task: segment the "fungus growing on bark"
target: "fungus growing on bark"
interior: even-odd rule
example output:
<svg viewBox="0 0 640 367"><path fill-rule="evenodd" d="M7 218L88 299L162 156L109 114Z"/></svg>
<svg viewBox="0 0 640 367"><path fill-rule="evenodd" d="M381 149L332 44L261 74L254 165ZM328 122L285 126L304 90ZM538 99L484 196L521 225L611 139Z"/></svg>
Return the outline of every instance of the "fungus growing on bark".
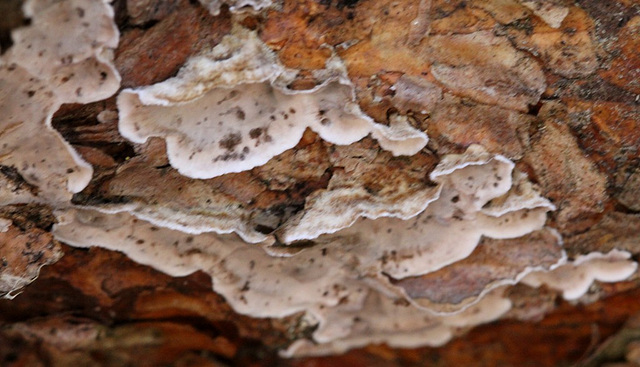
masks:
<svg viewBox="0 0 640 367"><path fill-rule="evenodd" d="M214 15L218 15L223 4L228 4L230 12L241 12L250 9L255 11L259 11L272 5L272 0L200 0L200 3L210 11Z"/></svg>
<svg viewBox="0 0 640 367"><path fill-rule="evenodd" d="M44 81L38 79L21 67L15 64L11 66L0 66L0 110L2 122L2 129L0 137L0 165L15 168L15 177L6 177L10 181L23 180L33 189L3 194L3 205L36 201L61 204L69 201L72 193L78 192L86 186L91 178L92 170L62 138L51 126L51 117L61 103L59 99Z"/></svg>
<svg viewBox="0 0 640 367"><path fill-rule="evenodd" d="M68 202L72 194L81 191L91 179L92 169L51 126L52 114L64 103L86 103L103 99L115 93L119 86L120 78L110 62L109 50L118 44L118 31L113 21L113 10L104 0L71 0L59 1L31 0L24 3L24 14L31 18L31 25L14 30L11 34L15 44L0 58L0 165L14 168L21 179L33 187L27 196L24 191L17 195L2 195L2 204L36 201L57 204Z"/></svg>
<svg viewBox="0 0 640 367"><path fill-rule="evenodd" d="M32 19L30 25L13 31L12 36L14 43L0 59L0 186L0 205L19 204L38 202L57 207L69 206L72 194L84 190L92 176L92 167L84 161L51 125L53 115L63 103L87 103L103 99L118 91L120 79L110 60L109 50L117 46L119 33L113 21L113 10L107 2L102 0L29 0L24 3L24 14ZM55 262L62 254L49 233L35 229L22 230L10 225L0 235L2 262L0 266L0 292L6 297L12 297L13 292L34 280L42 266Z"/></svg>
<svg viewBox="0 0 640 367"><path fill-rule="evenodd" d="M326 189L318 190L307 197L304 209L284 223L277 231L280 240L287 243L299 240L313 239L323 234L332 233L352 225L361 217L373 219L383 217L393 217L408 219L417 215L439 196L442 187L425 179L426 174L435 166L438 158L424 152L419 153L406 160L395 159L387 152L378 152L375 145L370 147L365 141L347 146L334 146L329 158L332 165L341 169L335 169Z"/></svg>
<svg viewBox="0 0 640 367"><path fill-rule="evenodd" d="M425 186L421 190L425 196L418 206L404 201L390 202L386 217L377 218L363 206L338 220L350 219L338 226L314 221L323 215L304 217L297 224L309 222L297 228L312 228L315 232L299 235L314 241L301 248L266 241L256 245L248 244L233 234L222 235L213 233L194 235L157 226L126 213L103 213L89 209L58 211L59 221L53 231L56 238L75 246L98 246L124 252L132 259L178 277L201 269L212 276L214 290L222 295L237 312L257 317L282 317L305 311L310 323L319 324L312 340L320 345L295 344L288 353L293 355L335 352L368 343L385 341L397 346L439 345L447 341L459 327L468 326L495 319L508 310L510 302L497 293L489 297L490 287L480 297L455 309L454 313L419 303L396 280L428 274L469 256L483 236L494 238L515 238L543 228L547 212L554 206L537 194L524 175L513 171L514 164L502 156L490 154L478 146L472 146L463 154L445 156L429 175L438 187ZM546 266L533 264L530 268L547 269L555 263L547 261ZM363 200L383 207L374 195ZM346 228L358 216L369 216ZM518 280L522 273L516 273L512 279ZM402 212L402 204L411 209ZM314 238L316 234L335 232ZM551 236L552 245L559 239ZM330 189L324 193L332 198Z"/></svg>
<svg viewBox="0 0 640 367"><path fill-rule="evenodd" d="M26 0L25 13L33 24L14 32L15 44L0 61L0 204L44 202L57 211L53 237L76 247L97 246L125 253L130 258L176 277L202 271L211 276L213 289L236 311L249 316L281 318L298 314L306 333L281 353L286 356L334 354L371 343L387 343L393 347L440 346L465 329L503 316L512 306L508 287L521 282L536 287L544 284L570 300L583 296L593 281L619 281L632 275L638 267L627 252L592 253L568 262L560 234L546 225L547 213L556 209L521 170L531 170L551 198L589 185L598 206L606 202L605 178L565 181L557 191L548 182L548 172L563 178L545 158L559 151L577 153L562 162L576 178L589 177L574 164L584 159L573 135L551 125L535 126L554 105L547 101L536 117L528 109L538 103L547 81L539 60L516 48L511 40L524 49L524 38L496 36L493 21L467 33L442 31L446 16L433 34L426 34L430 24L424 16L409 33L407 61L419 47L425 60L414 71L351 74L360 94L368 82L381 90L370 94L376 102L378 123L361 111L345 66L335 54L327 60L324 70L288 70L256 33L237 26L214 48L190 59L174 77L152 86L124 90L118 97L120 134L137 144L156 136L168 153L148 154L153 143L135 146L136 155L119 163L109 156L113 176L96 179L90 189L103 195L85 203L116 203L72 207L68 199L87 185L92 170L51 126L52 114L64 103L87 103L111 96L118 88L119 78L109 60L119 38L107 0ZM41 266L60 257L57 244L46 231L22 228L0 217L0 249L10 248L0 264L0 296L13 297L15 290L32 280ZM479 0L468 8L485 7L503 26L527 17L531 9L551 27L559 27L569 10L558 2L506 0L497 4ZM215 15L225 3L231 11L260 10L273 4L268 0L200 0ZM578 73L570 70L559 75L587 75L597 68L594 58L586 58ZM619 194L619 203L633 209L632 188ZM103 123L115 123L114 111L102 111L97 118ZM308 90L296 90L303 76L318 83ZM431 1L422 0L418 9L421 16L430 14ZM423 150L428 141L424 126L433 131L435 143ZM505 26L504 33L527 30ZM419 114L431 116L427 121L413 120ZM262 219L270 226L255 225ZM243 23L261 22L260 17Z"/></svg>
<svg viewBox="0 0 640 367"><path fill-rule="evenodd" d="M465 154L445 156L430 175L432 180L442 185L440 195L431 203L426 203L424 211L408 219L386 217L373 220L364 219L341 231L317 240L341 242L340 248L345 249L345 257L356 257L362 269L377 268L389 276L397 279L429 273L466 257L471 253L483 236L499 239L520 237L543 226L546 220L546 212L553 209L553 205L534 194L521 197L520 193L511 191L513 163L504 157L491 155L478 146L471 146ZM506 195L500 204L483 209L488 202Z"/></svg>
<svg viewBox="0 0 640 367"><path fill-rule="evenodd" d="M548 287L562 292L564 298L568 300L575 300L586 294L589 288L594 281L607 282L616 282L624 280L634 274L638 266L636 262L630 259L632 255L628 252L619 250L613 250L606 254L595 252L579 256L574 260L550 272L537 272L530 274L522 280L523 283L534 287L538 287L544 284Z"/></svg>
<svg viewBox="0 0 640 367"><path fill-rule="evenodd" d="M315 355L329 355L343 353L350 349L364 346L375 343L385 343L392 347L409 348L423 346L439 347L445 344L457 334L471 327L496 320L512 308L508 298L502 296L502 289L497 289L483 298L480 302L460 313L441 316L435 316L423 310L409 306L401 300L395 300L375 291L362 296L359 301L360 305L356 308L351 305L337 307L321 313L320 325L313 335L316 343L303 339L296 341L286 350L280 354L287 357L295 357Z"/></svg>
<svg viewBox="0 0 640 367"><path fill-rule="evenodd" d="M423 148L428 140L426 134L411 127L406 121L401 119L394 121L388 126L376 123L361 111L356 103L353 88L340 61L334 57L327 64L327 70L315 73L321 82L311 90L295 91L286 87L296 76L295 71L285 69L277 60L275 55L253 32L237 27L207 54L190 59L176 77L151 86L125 90L117 97L120 116L119 128L122 135L136 143L144 143L151 135L166 139L169 161L181 174L194 178L210 178L232 172L240 172L266 163L269 159L295 146L300 140L306 128L311 128L324 139L335 144L350 144L370 134L386 149L397 155L411 155Z"/></svg>

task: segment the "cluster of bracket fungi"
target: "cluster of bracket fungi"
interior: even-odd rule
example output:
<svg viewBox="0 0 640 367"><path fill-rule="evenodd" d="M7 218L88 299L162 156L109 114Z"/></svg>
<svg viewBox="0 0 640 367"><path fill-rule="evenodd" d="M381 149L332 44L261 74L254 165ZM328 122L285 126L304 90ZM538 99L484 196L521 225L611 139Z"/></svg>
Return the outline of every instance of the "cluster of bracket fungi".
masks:
<svg viewBox="0 0 640 367"><path fill-rule="evenodd" d="M505 292L513 284L553 288L570 301L584 295L594 280L612 282L629 278L638 266L626 251L595 252L568 259L559 233L546 225L548 213L557 209L510 159L472 143L464 152L437 157L427 149L428 133L412 125L409 117L399 112L390 116L388 123L377 122L360 109L344 63L333 51L324 68L314 71L315 86L303 90L290 88L300 71L285 67L255 32L237 23L216 47L190 58L175 76L157 84L120 91L120 77L112 62L119 35L108 0L27 0L23 9L32 24L12 31L14 43L0 59L0 164L22 178L22 186L4 177L0 191L0 205L39 203L53 207L57 222L51 231L55 239L75 247L97 246L122 252L132 259L176 277L202 270L211 276L213 287L237 312L256 317L280 318L302 312L305 324L315 327L310 339L295 340L282 354L288 356L331 354L375 342L404 347L441 345L465 329L506 316L513 305ZM72 196L86 188L92 177L92 168L51 125L52 117L62 104L97 102L118 93L118 130L123 137L136 144L147 144L151 138L164 139L170 169L187 188L175 198L161 193L164 188L146 184L136 168L146 163L132 159L122 170L120 194L143 191L155 199L93 204L72 203ZM209 179L262 166L295 148L309 129L331 146L330 161L336 169L327 186L309 193L302 208L267 230L252 223L252 212L205 184ZM9 298L36 277L40 267L56 260L60 254L52 253L42 261L0 272L0 291ZM418 98L446 98L440 86L425 80L402 76L394 85L395 96L409 103ZM513 52L511 56L529 71L521 86L525 97L516 95L509 106L519 110L544 90L544 78L536 65ZM451 90L464 89L464 79L482 78L468 68L441 64L432 66L433 76ZM522 3L556 29L568 11L561 6L540 8L526 1ZM231 12L261 11L275 5L269 1L226 1ZM481 42L504 48L482 32L457 37L455 42ZM411 173L378 177L374 172L394 161ZM0 235L9 238L17 233L10 220L1 219ZM504 262L500 273L482 271L483 262ZM214 15L220 11L221 1L200 0ZM491 101L491 92L474 96L481 101ZM462 287L452 276L472 278Z"/></svg>

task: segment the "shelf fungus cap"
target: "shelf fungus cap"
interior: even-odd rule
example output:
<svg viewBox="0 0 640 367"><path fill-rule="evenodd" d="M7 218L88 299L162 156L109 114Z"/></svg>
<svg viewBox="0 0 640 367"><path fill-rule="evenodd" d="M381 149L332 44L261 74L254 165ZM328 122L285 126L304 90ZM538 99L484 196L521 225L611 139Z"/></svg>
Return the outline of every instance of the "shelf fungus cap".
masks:
<svg viewBox="0 0 640 367"><path fill-rule="evenodd" d="M58 222L52 230L56 239L77 247L96 246L123 252L136 262L151 266L172 276L183 276L201 270L212 276L214 290L224 296L233 308L238 312L256 317L284 317L322 304L328 307L337 305L349 292L350 287L340 285L350 277L348 272L337 259L326 255L326 250L319 247L302 252L294 258L271 257L261 248L272 243L247 244L234 234L222 235L211 233L192 235L178 231L159 227L124 212L106 213L90 209L72 209L57 211Z"/></svg>
<svg viewBox="0 0 640 367"><path fill-rule="evenodd" d="M4 57L8 64L18 64L34 76L44 80L63 103L88 103L107 98L114 94L120 86L120 77L111 61L111 50L117 47L119 39L119 33L113 19L114 11L106 0L63 0L59 1L41 0L29 0L24 5L25 14L31 17L31 25L13 30L12 35L14 44Z"/></svg>
<svg viewBox="0 0 640 367"><path fill-rule="evenodd" d="M320 242L333 242L345 252L344 257L356 257L362 272L381 271L393 278L398 279L430 273L469 256L476 247L483 236L498 239L516 238L542 228L546 221L546 214L551 208L544 199L534 206L531 200L518 202L516 198L502 200L510 206L494 210L498 215L485 214L482 210L483 206L492 200L511 195L513 163L502 156L490 154L479 146L471 146L464 154L445 156L431 174L431 178L442 185L439 196L430 202L424 211L408 219L386 217L375 219L361 219L350 227L319 238Z"/></svg>
<svg viewBox="0 0 640 367"><path fill-rule="evenodd" d="M628 278L636 272L638 264L632 260L630 252L615 249L607 253L594 252L584 255L578 256L575 260L557 268L549 272L533 272L523 279L523 283L533 287L538 287L544 284L548 287L562 292L563 296L566 300L575 300L586 294L594 281L607 282L616 282L624 280Z"/></svg>
<svg viewBox="0 0 640 367"><path fill-rule="evenodd" d="M53 232L55 238L75 246L98 246L124 252L132 259L178 277L201 269L212 277L213 289L222 295L237 312L256 317L284 317L303 311L310 324L318 324L313 339L294 344L285 354L293 355L333 353L374 342L386 342L396 346L442 345L461 329L501 317L511 306L496 285L485 291L474 302L449 312L421 306L396 280L427 274L468 257L484 237L495 238L517 238L543 228L550 206L536 195L535 190L526 191L526 177L513 172L514 164L504 157L488 153L479 146L472 146L464 154L445 156L430 174L439 186L424 186L423 211L405 216L390 199L389 211L398 217L360 218L353 225L302 243L286 245L269 241L249 245L234 234L223 235L214 233L191 234L156 226L125 211L110 213L89 209L60 210ZM563 253L554 250L554 257L537 262L545 270ZM367 206L361 206L353 213L364 216ZM385 201L364 197L382 207ZM556 237L550 236L548 246L555 246ZM482 212L495 199L490 213ZM415 197L416 192L409 190L407 198ZM283 248L296 250L287 253Z"/></svg>
<svg viewBox="0 0 640 367"><path fill-rule="evenodd" d="M55 204L68 202L72 194L80 191L91 181L92 167L85 162L51 125L53 114L64 103L87 103L103 99L115 93L119 87L120 78L110 60L110 49L117 46L119 34L113 20L113 9L104 0L29 0L24 5L25 14L31 17L31 25L12 31L14 43L0 60L0 164L14 173L7 178L15 182L25 181L30 190L22 190L14 195L0 192L0 202L5 204L31 202L45 202Z"/></svg>
<svg viewBox="0 0 640 367"><path fill-rule="evenodd" d="M360 309L348 309L342 308L329 309L321 314L318 328L313 335L316 342L306 339L297 340L280 354L285 357L319 356L343 353L350 349L365 346L372 343L385 343L392 347L405 348L413 348L421 346L439 347L445 344L465 329L496 320L512 308L510 300L502 295L503 289L497 289L489 294L477 304L458 314L443 316L435 316L424 311L410 306L400 300L388 298L377 292L372 292L364 298Z"/></svg>
<svg viewBox="0 0 640 367"><path fill-rule="evenodd" d="M207 54L191 58L175 77L151 86L124 90L117 99L120 115L119 128L122 135L135 143L143 143L152 135L166 139L169 161L180 173L189 177L202 179L216 177L227 173L244 171L264 164L273 157L295 146L301 139L305 129L310 128L327 141L336 144L350 144L370 134L379 141L382 147L396 154L412 154L423 148L428 140L426 134L413 128L404 121L395 121L389 126L378 124L362 112L355 101L354 89L344 72L344 68L336 58L330 59L327 72L317 74L326 76L316 87L309 90L290 90L287 85L297 73L284 68L278 61L274 53L258 38L256 33L236 26L233 32Z"/></svg>

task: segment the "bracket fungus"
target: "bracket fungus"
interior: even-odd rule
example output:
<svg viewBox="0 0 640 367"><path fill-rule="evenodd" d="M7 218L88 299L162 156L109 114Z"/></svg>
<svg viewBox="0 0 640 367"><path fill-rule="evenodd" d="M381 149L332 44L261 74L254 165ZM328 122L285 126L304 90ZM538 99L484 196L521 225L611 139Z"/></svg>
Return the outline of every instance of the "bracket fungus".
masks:
<svg viewBox="0 0 640 367"><path fill-rule="evenodd" d="M431 273L468 257L484 236L499 239L520 237L544 228L547 211L554 209L553 205L539 195L523 174L514 170L514 163L501 156L488 153L481 146L472 146L463 154L445 156L429 175L438 187L422 187L426 195L421 204L404 213L366 214L366 205L339 220L349 219L339 225L313 222L315 214L297 221L298 226L306 220L315 223L298 228L320 228L319 232L301 238L313 239L313 245L287 253L281 249L290 245L264 241L258 245L247 244L234 234L205 233L196 235L157 226L125 212L107 213L87 208L58 211L59 222L52 231L57 239L75 246L98 246L123 252L133 259L175 276L185 275L200 269L212 277L214 290L224 296L236 311L256 317L283 317L304 311L310 323L319 325L311 341L295 343L285 355L333 353L364 344L383 341L400 346L439 345L447 341L458 329L495 319L509 310L510 301L501 296L499 285L516 283L526 271L551 269L565 260L556 235L547 236L546 240L556 253L552 259L537 264L535 256L524 270L507 275L506 281L493 284L482 291L480 296L453 309L433 307L421 302L398 281ZM379 204L374 197L369 199L373 205Z"/></svg>
<svg viewBox="0 0 640 367"><path fill-rule="evenodd" d="M86 104L110 98L120 87L120 77L111 60L120 36L109 0L25 0L24 13L32 22L11 32L14 43L0 58L0 206L37 203L56 215L57 223L22 228L12 216L0 211L0 296L8 298L38 275L39 268L60 258L59 241L78 248L99 247L124 253L131 259L177 278L201 271L211 276L212 288L239 314L263 318L285 318L303 330L280 354L287 357L334 354L372 343L386 343L394 347L440 346L468 328L518 313L514 289L546 287L545 292L569 300L583 299L594 281L611 282L627 279L638 271L630 252L616 250L579 254L581 247L563 242L574 232L561 227L582 213L602 214L607 199L606 176L583 154L570 125L551 109L562 102L540 102L542 94L561 93L567 80L548 79L549 70L559 77L590 75L596 69L595 56L585 59L583 71L555 69L525 47L528 30L510 26L535 14L534 27L558 29L572 10L563 0L480 0L453 11L461 23L466 13L494 18L465 31L447 32L448 16L433 22L427 17L438 4L422 0L407 42L385 34L338 41L343 35L329 34L310 41L327 52L315 70L293 69L279 48L278 27L262 27L267 16L288 11L273 0L200 0L202 6L232 29L216 45L189 58L174 76L153 85L124 89L117 97L118 116L108 100L96 118L135 153L116 158L100 151L109 165L95 164L97 175L52 125L53 114L64 104ZM401 61L367 75L353 57L376 38L384 39L390 56L406 45L406 58L420 59L419 67L402 71ZM634 210L634 187L629 187L615 200ZM348 11L344 23L360 21L364 12ZM562 164L543 158L563 154ZM240 20L245 10L261 14ZM192 3L201 16L210 16ZM84 153L100 150L89 146Z"/></svg>
<svg viewBox="0 0 640 367"><path fill-rule="evenodd" d="M315 73L322 78L317 86L309 90L297 91L286 87L296 76L295 71L285 69L277 60L276 55L251 31L238 27L209 53L190 59L175 77L155 85L122 91L118 98L120 117L119 127L122 135L136 143L143 143L152 135L166 139L169 161L181 174L194 178L210 178L233 172L238 172L262 165L275 156L295 146L300 140L306 128L311 128L324 139L335 144L351 144L370 134L379 141L380 145L398 155L413 155L428 143L427 135L413 128L405 121L399 120L389 126L378 124L362 112L355 101L354 91L341 62L336 58L329 59L326 71Z"/></svg>
<svg viewBox="0 0 640 367"><path fill-rule="evenodd" d="M119 34L113 21L114 11L104 0L65 0L59 1L29 0L24 3L23 11L31 20L30 25L14 30L12 36L14 43L0 58L0 169L0 205L40 203L58 207L69 206L72 195L86 188L92 176L92 167L82 159L52 126L52 116L63 103L89 103L109 97L119 89L120 77L111 62L110 50L117 46ZM46 232L41 233L34 229L25 232L11 226L2 235L2 264L0 268L0 292L8 295L34 280L42 266L56 261L61 255L61 251Z"/></svg>
<svg viewBox="0 0 640 367"><path fill-rule="evenodd" d="M523 279L523 283L537 288L543 284L553 289L561 291L565 299L570 300L575 300L586 294L589 288L594 281L607 282L615 282L624 280L630 277L637 269L638 264L634 261L630 259L631 255L629 252L618 250L613 250L606 254L595 252L579 256L574 260L549 272L534 272Z"/></svg>
<svg viewBox="0 0 640 367"><path fill-rule="evenodd" d="M334 146L329 158L334 167L342 167L333 172L326 189L317 190L306 198L304 209L281 225L276 234L283 243L290 243L300 240L314 239L323 234L335 232L352 225L361 217L373 219L384 217L393 217L408 219L417 215L439 196L442 187L425 179L425 173L436 165L438 159L430 154L421 152L406 160L399 162L387 152L377 152L374 147L362 142L346 146Z"/></svg>
<svg viewBox="0 0 640 367"><path fill-rule="evenodd" d="M418 307L432 310L441 314L454 313L475 303L496 288L516 284L531 273L552 270L566 263L567 259L557 233L548 227L517 238L498 240L484 237L476 250L466 258L439 270L420 276L408 277L393 281L394 285L401 288L411 302Z"/></svg>
<svg viewBox="0 0 640 367"><path fill-rule="evenodd" d="M72 193L80 192L89 182L92 174L92 167L82 159L51 125L52 115L64 103L87 103L103 99L115 93L119 87L120 79L110 60L109 51L118 44L118 31L113 21L113 10L107 2L102 0L75 0L55 1L31 0L24 3L24 13L31 18L31 25L12 31L14 44L0 59L0 165L14 168L22 179L33 188L29 194L23 191L17 195L1 194L2 204L30 202L42 202L61 205L69 201ZM51 23L57 25L52 31Z"/></svg>
<svg viewBox="0 0 640 367"><path fill-rule="evenodd" d="M480 302L460 313L443 316L434 316L419 309L408 306L404 303L395 301L377 292L371 292L360 300L360 308L339 307L323 316L323 323L314 333L314 338L323 342L315 343L308 340L298 340L280 354L287 357L294 357L316 355L328 355L342 353L350 349L374 343L385 343L393 347L408 348L422 346L437 347L447 343L453 336L467 328L493 321L504 315L512 306L508 298L503 297L500 289L484 297Z"/></svg>

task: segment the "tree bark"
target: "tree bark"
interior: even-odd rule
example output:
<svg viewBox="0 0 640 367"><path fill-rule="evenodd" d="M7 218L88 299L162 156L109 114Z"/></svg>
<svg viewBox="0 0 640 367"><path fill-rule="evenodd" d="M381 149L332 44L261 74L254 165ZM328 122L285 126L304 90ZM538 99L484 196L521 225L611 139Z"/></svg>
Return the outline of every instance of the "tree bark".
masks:
<svg viewBox="0 0 640 367"><path fill-rule="evenodd" d="M636 259L640 251L640 5L633 0L528 1L488 1L286 0L271 9L232 16L227 6L215 17L195 0L115 0L112 4L121 37L114 56L123 89L150 85L174 76L188 59L218 44L232 29L232 17L247 29L256 30L284 66L301 71L292 89L307 89L314 83L313 70L322 69L333 51L344 61L360 108L377 122L388 124L393 114L408 115L413 127L427 132L430 139L421 162L397 163L390 158L382 163L379 174L356 178L362 183L385 182L383 176L396 175L408 183L416 165L433 167L442 155L462 153L470 144L480 144L490 152L510 158L558 208L550 213L546 225L559 231L569 258L597 251L626 250ZM401 349L375 344L336 356L284 359L277 352L313 331L300 326L298 314L281 319L253 318L236 313L221 296L212 291L211 278L201 271L184 277L173 277L134 262L123 254L99 248L79 249L54 240L49 232L56 219L51 206L40 204L15 204L0 208L0 216L13 222L12 231L0 233L3 260L18 248L32 244L38 248L12 262L17 269L41 268L37 279L10 299L0 299L0 366L132 365L138 366L339 366L462 365L513 366L602 365L615 362L630 366L640 363L636 322L627 320L640 312L640 282L635 274L625 282L595 284L577 304L564 301L559 293L547 288L534 289L520 284L507 290L514 305L512 317L477 327L440 348ZM116 96L95 103L63 105L54 116L53 125L95 169L90 185L72 198L75 205L90 205L133 195L151 201L161 196L149 188L164 186L162 195L180 197L184 179L168 163L164 142L155 139L136 145L119 135ZM206 184L266 217L253 223L266 232L303 207L311 193L328 187L331 176L340 169L327 162L332 145L308 129L297 146L261 167L208 180ZM536 97L528 88L533 72L517 64L507 67L485 55L507 50L532 60L544 75L544 90ZM444 103L404 96L392 86L410 78L444 86ZM10 30L28 23L19 11L21 2L9 1L0 21L0 45L7 50ZM540 8L555 7L569 11L558 23ZM26 185L8 166L0 172L18 187ZM381 151L373 140L365 137L358 147L367 152ZM463 37L470 34L486 36L484 47ZM163 169L163 178L157 182L145 171Z"/></svg>

